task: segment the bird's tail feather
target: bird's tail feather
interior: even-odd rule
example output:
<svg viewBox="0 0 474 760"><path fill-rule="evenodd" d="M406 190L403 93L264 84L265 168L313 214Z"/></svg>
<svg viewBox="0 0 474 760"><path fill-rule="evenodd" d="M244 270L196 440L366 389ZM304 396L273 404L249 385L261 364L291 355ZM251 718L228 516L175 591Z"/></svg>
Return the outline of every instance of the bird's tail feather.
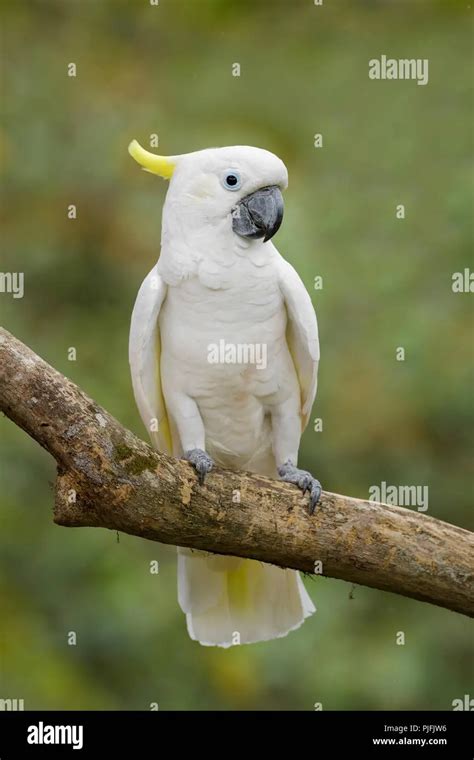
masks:
<svg viewBox="0 0 474 760"><path fill-rule="evenodd" d="M280 568L252 560L220 556L178 548L178 596L180 605L186 616L189 635L203 645L229 647L235 644L253 643L281 637L300 626L306 618L316 611L297 571Z"/></svg>

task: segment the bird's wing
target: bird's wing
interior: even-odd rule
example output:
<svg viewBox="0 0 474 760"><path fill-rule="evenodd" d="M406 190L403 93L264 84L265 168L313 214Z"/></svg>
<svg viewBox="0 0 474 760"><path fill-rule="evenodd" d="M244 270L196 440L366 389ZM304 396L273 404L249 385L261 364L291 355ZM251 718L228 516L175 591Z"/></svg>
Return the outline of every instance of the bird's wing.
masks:
<svg viewBox="0 0 474 760"><path fill-rule="evenodd" d="M170 428L161 386L160 366L161 343L158 322L160 310L166 296L167 288L155 266L143 281L137 296L132 314L129 342L129 360L135 399L142 419L148 431L154 447L171 455L172 447Z"/></svg>
<svg viewBox="0 0 474 760"><path fill-rule="evenodd" d="M279 285L284 298L288 319L286 336L289 349L294 363L298 378L301 392L301 409L302 431L306 427L317 390L317 377L320 354L317 320L311 299L302 281L296 271L286 260L278 256Z"/></svg>

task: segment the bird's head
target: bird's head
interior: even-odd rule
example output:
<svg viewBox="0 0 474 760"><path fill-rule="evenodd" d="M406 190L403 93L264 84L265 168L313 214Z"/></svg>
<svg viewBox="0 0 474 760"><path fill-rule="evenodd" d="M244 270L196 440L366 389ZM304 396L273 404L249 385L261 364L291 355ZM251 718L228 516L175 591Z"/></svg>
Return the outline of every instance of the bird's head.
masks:
<svg viewBox="0 0 474 760"><path fill-rule="evenodd" d="M269 240L279 229L283 215L283 200L281 191L287 187L288 177L286 167L280 159L269 151L249 146L237 146L209 149L171 157L158 156L144 149L135 139L129 146L129 153L146 170L171 181L167 196L167 206L172 207L175 218L179 214L181 225L185 224L192 232L198 235L204 230L219 229L242 238Z"/></svg>

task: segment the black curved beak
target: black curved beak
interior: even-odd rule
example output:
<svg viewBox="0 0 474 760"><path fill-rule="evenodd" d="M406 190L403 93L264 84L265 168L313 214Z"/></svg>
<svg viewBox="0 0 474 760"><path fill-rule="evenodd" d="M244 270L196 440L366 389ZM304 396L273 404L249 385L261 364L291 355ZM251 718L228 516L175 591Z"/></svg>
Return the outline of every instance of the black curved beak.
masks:
<svg viewBox="0 0 474 760"><path fill-rule="evenodd" d="M264 242L268 241L278 230L282 222L284 207L282 195L278 186L269 186L258 190L243 198L232 211L232 227L234 232L242 237L259 238L264 238Z"/></svg>

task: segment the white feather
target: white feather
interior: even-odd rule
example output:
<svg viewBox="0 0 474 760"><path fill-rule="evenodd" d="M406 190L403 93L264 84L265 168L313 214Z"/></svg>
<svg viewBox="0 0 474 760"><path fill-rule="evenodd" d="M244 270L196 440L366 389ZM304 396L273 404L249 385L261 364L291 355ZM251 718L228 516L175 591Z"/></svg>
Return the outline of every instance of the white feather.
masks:
<svg viewBox="0 0 474 760"><path fill-rule="evenodd" d="M179 571L180 603L186 615L189 637L207 646L217 645L226 648L236 644L248 644L283 637L300 626L308 616L315 612L315 608L297 572L283 569L251 560L241 560L237 566L223 569L221 558L209 556L183 558L180 549L178 563ZM233 576L238 576L238 587L234 588L232 581ZM185 598L183 589L188 591L189 596Z"/></svg>
<svg viewBox="0 0 474 760"><path fill-rule="evenodd" d="M309 295L299 276L292 266L281 255L278 260L279 280L288 315L287 339L298 376L301 392L301 411L303 419L303 430L306 425L317 391L317 377L320 355L318 328L315 312Z"/></svg>
<svg viewBox="0 0 474 760"><path fill-rule="evenodd" d="M167 288L155 266L146 277L139 290L132 314L129 341L129 357L134 395L141 417L154 445L157 449L171 454L167 432L166 410L162 394L160 375L160 339L158 325L158 318L161 307L166 296Z"/></svg>

